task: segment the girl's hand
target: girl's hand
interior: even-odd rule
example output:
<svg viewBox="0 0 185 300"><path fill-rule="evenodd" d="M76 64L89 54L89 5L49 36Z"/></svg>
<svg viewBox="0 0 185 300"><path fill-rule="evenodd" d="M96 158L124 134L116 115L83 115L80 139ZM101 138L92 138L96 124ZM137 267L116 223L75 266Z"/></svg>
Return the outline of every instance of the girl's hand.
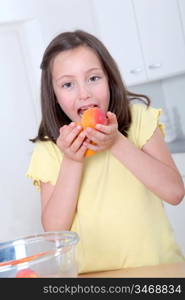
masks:
<svg viewBox="0 0 185 300"><path fill-rule="evenodd" d="M87 145L84 144L84 143L86 136L85 131L82 131L82 127L73 122L68 125L65 125L60 128L60 134L58 138L57 139L57 145L64 154L69 158L76 161L82 162L84 158L84 155L87 149Z"/></svg>
<svg viewBox="0 0 185 300"><path fill-rule="evenodd" d="M120 136L120 132L118 130L118 126L117 119L115 114L110 112L107 112L108 121L108 125L104 125L98 124L96 125L96 129L88 128L86 130L86 135L88 139L92 142L96 144L96 145L89 143L91 142L85 141L85 146L86 144L88 148L93 150L97 152L105 150L112 147L119 137Z"/></svg>

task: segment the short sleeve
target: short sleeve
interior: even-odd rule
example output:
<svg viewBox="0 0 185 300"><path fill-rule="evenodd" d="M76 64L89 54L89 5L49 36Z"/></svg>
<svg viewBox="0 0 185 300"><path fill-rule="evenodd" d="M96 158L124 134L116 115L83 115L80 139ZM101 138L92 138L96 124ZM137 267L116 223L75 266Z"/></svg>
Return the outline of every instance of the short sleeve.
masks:
<svg viewBox="0 0 185 300"><path fill-rule="evenodd" d="M160 120L160 116L163 112L161 108L156 108L149 106L148 108L146 105L140 104L133 104L132 106L131 104L132 120L132 134L134 135L134 139L136 142L137 147L141 149L147 142L151 138L157 127L159 127L164 137L165 135L165 129L164 125Z"/></svg>
<svg viewBox="0 0 185 300"><path fill-rule="evenodd" d="M44 142L38 141L40 142L37 142L33 151L28 169L25 176L31 178L33 183L37 188L39 191L40 189L40 182L48 183L46 182L48 182L54 185L56 183L60 167L60 165L62 158L62 154L58 147L52 142L50 141L42 141Z"/></svg>

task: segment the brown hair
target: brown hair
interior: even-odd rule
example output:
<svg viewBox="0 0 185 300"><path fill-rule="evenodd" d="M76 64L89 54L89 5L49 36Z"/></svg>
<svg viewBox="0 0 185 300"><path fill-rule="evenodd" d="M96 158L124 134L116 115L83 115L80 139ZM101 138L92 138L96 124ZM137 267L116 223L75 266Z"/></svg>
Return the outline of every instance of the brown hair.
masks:
<svg viewBox="0 0 185 300"><path fill-rule="evenodd" d="M126 136L132 120L129 106L129 102L135 99L143 101L148 107L150 104L150 100L146 95L133 93L127 90L124 84L119 70L116 63L102 42L92 35L82 30L77 30L73 32L65 32L60 34L54 38L45 50L41 64L42 73L41 74L41 106L42 118L37 137L30 140L33 142L39 140L43 141L48 140L55 142L59 135L59 128L66 124L69 124L71 121L67 115L63 111L59 105L56 98L52 84L51 63L57 54L64 51L76 48L80 46L86 46L93 50L99 59L108 78L110 93L110 101L108 110L116 114L117 118L119 131Z"/></svg>

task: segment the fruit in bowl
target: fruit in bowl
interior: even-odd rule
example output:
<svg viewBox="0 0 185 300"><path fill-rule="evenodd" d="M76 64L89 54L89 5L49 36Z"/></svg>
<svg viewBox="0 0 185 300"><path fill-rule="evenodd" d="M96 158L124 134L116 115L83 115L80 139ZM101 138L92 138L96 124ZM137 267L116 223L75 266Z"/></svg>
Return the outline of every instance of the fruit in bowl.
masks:
<svg viewBox="0 0 185 300"><path fill-rule="evenodd" d="M29 268L25 269L23 269L18 271L16 274L16 278L38 278L40 277L36 272Z"/></svg>
<svg viewBox="0 0 185 300"><path fill-rule="evenodd" d="M93 107L88 109L83 113L80 124L83 128L84 129L88 128L88 127L96 129L96 125L99 124L107 125L107 120L106 115L100 108L96 107ZM88 149L85 154L85 157L88 157L94 155L96 152L90 149ZM96 144L94 143L93 143L94 145Z"/></svg>
<svg viewBox="0 0 185 300"><path fill-rule="evenodd" d="M77 264L75 251L79 238L76 232L68 231L54 231L52 232L44 232L15 239L10 241L6 241L0 244L0 278L24 278L69 277L76 277L78 272L78 264ZM64 266L61 264L67 262Z"/></svg>

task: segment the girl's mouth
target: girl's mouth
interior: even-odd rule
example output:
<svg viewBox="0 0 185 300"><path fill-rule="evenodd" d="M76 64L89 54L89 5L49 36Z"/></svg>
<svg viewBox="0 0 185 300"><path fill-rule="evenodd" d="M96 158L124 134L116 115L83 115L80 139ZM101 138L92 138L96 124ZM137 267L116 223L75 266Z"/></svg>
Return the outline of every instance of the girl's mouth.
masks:
<svg viewBox="0 0 185 300"><path fill-rule="evenodd" d="M90 105L85 105L78 109L77 112L80 117L82 117L83 113L88 109L94 107L98 107L98 105L94 104L88 104Z"/></svg>

